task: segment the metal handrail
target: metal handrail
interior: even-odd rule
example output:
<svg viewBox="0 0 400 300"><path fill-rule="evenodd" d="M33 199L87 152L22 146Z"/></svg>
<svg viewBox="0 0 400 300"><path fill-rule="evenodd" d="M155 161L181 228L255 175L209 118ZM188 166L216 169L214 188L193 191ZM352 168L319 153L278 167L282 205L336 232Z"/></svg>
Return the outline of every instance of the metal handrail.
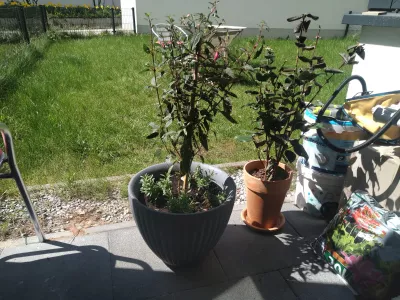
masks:
<svg viewBox="0 0 400 300"><path fill-rule="evenodd" d="M153 34L156 36L159 41L163 41L168 37L163 37L161 32L161 35L156 29L160 27L161 28L167 28L171 26L170 24L164 23L159 23L154 25L153 25L151 29L152 29ZM173 26L182 33L186 40L188 38L188 34L180 27L176 25L171 25Z"/></svg>

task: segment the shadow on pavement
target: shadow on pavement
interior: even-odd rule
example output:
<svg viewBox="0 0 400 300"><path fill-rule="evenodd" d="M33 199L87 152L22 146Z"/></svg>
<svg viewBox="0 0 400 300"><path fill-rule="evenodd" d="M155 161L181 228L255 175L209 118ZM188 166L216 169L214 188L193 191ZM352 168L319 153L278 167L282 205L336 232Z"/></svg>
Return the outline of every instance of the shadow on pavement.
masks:
<svg viewBox="0 0 400 300"><path fill-rule="evenodd" d="M267 235L254 232L243 225L228 225L223 237L213 252L219 260L211 260L214 265L220 263L225 275L220 282L213 284L199 284L193 273L207 273L208 269L201 265L189 268L156 270L151 264L139 259L115 255L103 247L86 245L79 246L57 241L50 241L45 244L35 244L21 248L20 253L7 255L0 260L0 299L142 299L164 295L163 299L307 299L350 299L351 292L347 288L336 283L315 280L315 276L320 276L329 272L323 262L315 257L306 241L301 237L288 225L278 235ZM120 262L134 264L134 269L130 264L120 267ZM207 277L212 274L201 274L197 276ZM163 289L158 289L160 285L164 285ZM143 251L150 251L146 246ZM135 257L141 257L139 252ZM342 293L350 297L343 297ZM184 282L184 287L179 283ZM119 290L116 294L116 286Z"/></svg>

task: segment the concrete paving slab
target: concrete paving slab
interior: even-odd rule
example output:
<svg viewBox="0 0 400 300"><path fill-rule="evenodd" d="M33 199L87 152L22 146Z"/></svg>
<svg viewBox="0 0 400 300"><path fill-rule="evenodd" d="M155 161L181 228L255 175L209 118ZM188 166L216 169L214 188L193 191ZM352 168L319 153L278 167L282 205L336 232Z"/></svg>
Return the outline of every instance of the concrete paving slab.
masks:
<svg viewBox="0 0 400 300"><path fill-rule="evenodd" d="M221 282L227 279L213 252L199 266L185 269L173 270L164 264L148 247L141 236L137 228L126 229L110 232L110 251L112 254L112 263L114 266L112 271L113 283L114 299L140 299L165 295L175 292Z"/></svg>
<svg viewBox="0 0 400 300"><path fill-rule="evenodd" d="M149 300L176 300L176 298L175 294L169 294L167 295L159 296L148 298L146 299Z"/></svg>
<svg viewBox="0 0 400 300"><path fill-rule="evenodd" d="M270 300L274 299L279 300L293 300L297 298L293 293L288 285L278 271L255 276L250 276L237 280L233 280L224 283L191 290L175 294L175 297L169 299L180 300L184 300L188 299L195 300L211 299L218 300L240 300L244 299L263 300Z"/></svg>
<svg viewBox="0 0 400 300"><path fill-rule="evenodd" d="M284 203L282 209L288 223L290 223L302 237L309 239L315 238L319 236L324 230L328 223L324 220L314 217L305 212L304 212L292 203Z"/></svg>
<svg viewBox="0 0 400 300"><path fill-rule="evenodd" d="M242 225L244 224L242 220L241 219L241 213L242 209L236 209L238 210L233 210L230 218L228 224L235 225Z"/></svg>
<svg viewBox="0 0 400 300"><path fill-rule="evenodd" d="M306 241L297 234L290 224L286 223L283 229L276 234L262 233L255 232L241 223L240 225L233 224L229 224L222 237L215 249L218 258L228 278L232 279L276 270L298 264L304 261L312 261L317 258ZM240 214L240 210L232 213Z"/></svg>
<svg viewBox="0 0 400 300"><path fill-rule="evenodd" d="M72 245L65 241L51 241L47 243L40 243L4 249L0 259L0 299L112 299L110 257L108 250L108 235L104 233L75 239Z"/></svg>
<svg viewBox="0 0 400 300"><path fill-rule="evenodd" d="M317 263L302 263L301 265L280 270L281 273L294 292L300 299L309 300L323 299L324 300L346 300L355 299L353 294L343 280L330 269L328 265L321 261Z"/></svg>

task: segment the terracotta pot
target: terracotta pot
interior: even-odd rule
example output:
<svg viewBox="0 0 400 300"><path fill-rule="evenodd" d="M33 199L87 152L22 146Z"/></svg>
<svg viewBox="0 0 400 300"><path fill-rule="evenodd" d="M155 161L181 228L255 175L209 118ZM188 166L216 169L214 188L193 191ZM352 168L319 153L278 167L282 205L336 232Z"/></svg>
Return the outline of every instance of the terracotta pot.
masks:
<svg viewBox="0 0 400 300"><path fill-rule="evenodd" d="M244 167L244 182L246 186L247 210L247 214L246 221L252 226L264 229L272 228L279 225L278 224L281 214L280 212L285 198L291 184L293 172L289 167L282 163L278 164L281 168L285 169L289 176L285 180L271 181L264 181L249 174L251 171L264 168L264 162L259 160L248 162Z"/></svg>

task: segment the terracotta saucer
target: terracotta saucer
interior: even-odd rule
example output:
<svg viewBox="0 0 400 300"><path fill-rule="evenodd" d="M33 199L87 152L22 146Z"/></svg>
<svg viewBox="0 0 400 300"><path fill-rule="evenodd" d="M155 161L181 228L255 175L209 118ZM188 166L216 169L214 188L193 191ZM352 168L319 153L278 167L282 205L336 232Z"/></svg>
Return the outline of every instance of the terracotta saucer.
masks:
<svg viewBox="0 0 400 300"><path fill-rule="evenodd" d="M244 223L251 228L257 231L266 232L275 232L281 229L284 225L286 221L285 217L281 212L276 226L275 226L271 228L265 228L257 227L253 225L249 222L247 220L247 208L244 208L241 213L241 218Z"/></svg>

